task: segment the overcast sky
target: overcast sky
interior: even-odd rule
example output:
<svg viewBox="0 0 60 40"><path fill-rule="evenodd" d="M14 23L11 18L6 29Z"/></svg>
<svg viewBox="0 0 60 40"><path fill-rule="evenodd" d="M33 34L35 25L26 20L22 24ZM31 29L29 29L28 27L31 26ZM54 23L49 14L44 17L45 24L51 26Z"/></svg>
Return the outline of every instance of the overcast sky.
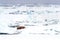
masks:
<svg viewBox="0 0 60 40"><path fill-rule="evenodd" d="M28 4L32 4L30 3L35 4L33 3L40 4L45 4L43 3L50 4L60 4L60 0L0 0L0 4L24 4L22 3Z"/></svg>

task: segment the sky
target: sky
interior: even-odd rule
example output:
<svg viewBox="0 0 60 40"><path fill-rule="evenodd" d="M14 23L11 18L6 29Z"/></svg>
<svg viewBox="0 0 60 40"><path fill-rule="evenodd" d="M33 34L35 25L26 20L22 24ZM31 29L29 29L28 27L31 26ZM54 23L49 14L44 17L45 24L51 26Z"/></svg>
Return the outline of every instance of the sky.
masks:
<svg viewBox="0 0 60 40"><path fill-rule="evenodd" d="M60 0L0 0L0 4L60 4Z"/></svg>

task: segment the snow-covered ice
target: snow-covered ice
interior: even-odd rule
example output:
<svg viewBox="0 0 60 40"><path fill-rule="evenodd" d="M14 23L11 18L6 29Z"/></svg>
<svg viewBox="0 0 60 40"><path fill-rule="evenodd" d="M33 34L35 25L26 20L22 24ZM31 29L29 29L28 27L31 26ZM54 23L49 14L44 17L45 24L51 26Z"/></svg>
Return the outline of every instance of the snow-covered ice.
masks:
<svg viewBox="0 0 60 40"><path fill-rule="evenodd" d="M9 34L14 33L18 30L15 28L10 28L9 25L18 25L16 24L21 25L22 25L26 27L26 28L21 31L21 33L17 34L13 35L15 34L11 35L0 35L0 39L4 39L9 40L7 39L16 40L27 40L25 39L30 40L51 40L49 39L54 40L58 40L56 39L60 40L59 36L60 38L60 26L59 28L60 24L60 8L58 5L57 7L53 6L49 7L51 6L45 7L46 6L42 6L36 7L38 6L34 7L20 6L22 7L16 7L14 10L13 7L0 7L0 32L7 33L11 33Z"/></svg>

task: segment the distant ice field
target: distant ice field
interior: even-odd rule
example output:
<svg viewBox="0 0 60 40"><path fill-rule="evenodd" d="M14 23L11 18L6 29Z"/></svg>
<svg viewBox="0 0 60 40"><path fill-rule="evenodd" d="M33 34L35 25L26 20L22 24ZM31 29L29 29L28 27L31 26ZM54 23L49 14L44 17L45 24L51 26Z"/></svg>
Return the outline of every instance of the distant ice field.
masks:
<svg viewBox="0 0 60 40"><path fill-rule="evenodd" d="M52 27L53 25L57 25L60 24L60 6L55 6L55 5L52 5L52 6L34 6L34 7L28 7L28 6L20 6L20 7L19 6L13 6L13 7L0 7L0 32L7 32L7 33L10 33L14 31L14 30L9 28L9 26L11 24L11 25L22 25L27 27L35 26L36 28L39 28L37 26L39 26L40 28L42 28L41 30L44 30L44 27L45 29L47 28L47 29L50 29L50 28L55 30L55 29L60 32L60 30L59 29L60 27L59 26L57 27L58 26ZM38 31L39 32L38 29L37 29L37 31L34 32L37 32ZM10 31L10 30L13 30L13 31ZM41 25L42 27L40 27ZM48 25L49 27L47 27ZM52 26L50 27L50 26ZM7 30L9 30L7 31ZM6 28L6 29L5 29ZM57 28L57 29L56 28ZM33 29L32 30L33 30ZM42 32L42 31L41 31Z"/></svg>

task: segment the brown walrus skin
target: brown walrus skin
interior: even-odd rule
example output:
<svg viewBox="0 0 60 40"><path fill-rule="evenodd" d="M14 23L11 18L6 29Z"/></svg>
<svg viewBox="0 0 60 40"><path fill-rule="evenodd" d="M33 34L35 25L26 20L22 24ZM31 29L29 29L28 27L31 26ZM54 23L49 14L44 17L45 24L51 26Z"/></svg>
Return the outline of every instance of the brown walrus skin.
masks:
<svg viewBox="0 0 60 40"><path fill-rule="evenodd" d="M17 30L24 29L26 28L23 26L19 26L18 28L17 26Z"/></svg>

